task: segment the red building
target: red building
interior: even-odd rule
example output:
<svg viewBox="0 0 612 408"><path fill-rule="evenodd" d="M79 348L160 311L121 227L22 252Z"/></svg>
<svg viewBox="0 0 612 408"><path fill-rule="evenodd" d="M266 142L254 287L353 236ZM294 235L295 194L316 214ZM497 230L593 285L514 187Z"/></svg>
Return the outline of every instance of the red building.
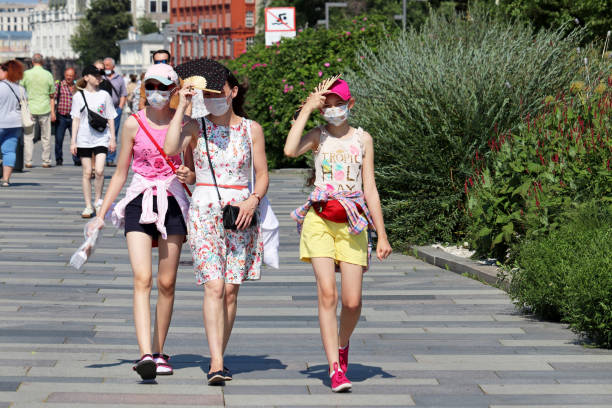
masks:
<svg viewBox="0 0 612 408"><path fill-rule="evenodd" d="M235 58L245 51L247 46L253 39L255 35L256 11L256 0L171 0L170 7L170 30L169 38L173 39L170 45L174 64L178 64L193 59L206 57L216 59Z"/></svg>

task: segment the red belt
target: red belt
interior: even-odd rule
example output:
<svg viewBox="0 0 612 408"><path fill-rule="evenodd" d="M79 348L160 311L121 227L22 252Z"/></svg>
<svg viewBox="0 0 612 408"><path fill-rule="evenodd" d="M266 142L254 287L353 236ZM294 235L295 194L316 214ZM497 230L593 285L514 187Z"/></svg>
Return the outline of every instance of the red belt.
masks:
<svg viewBox="0 0 612 408"><path fill-rule="evenodd" d="M248 188L248 186L244 185L228 185L218 184L217 186L220 188L233 189L240 190ZM197 183L196 186L208 186L215 187L215 184L209 183Z"/></svg>

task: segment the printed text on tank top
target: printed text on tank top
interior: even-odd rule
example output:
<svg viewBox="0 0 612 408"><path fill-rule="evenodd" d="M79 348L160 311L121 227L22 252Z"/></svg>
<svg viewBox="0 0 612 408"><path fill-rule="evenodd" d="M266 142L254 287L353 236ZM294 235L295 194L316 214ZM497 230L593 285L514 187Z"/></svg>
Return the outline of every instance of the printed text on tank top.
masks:
<svg viewBox="0 0 612 408"><path fill-rule="evenodd" d="M362 182L361 169L363 158L363 146L361 140L362 128L353 129L349 136L344 136L340 138L333 137L324 127L320 127L321 133L319 145L315 152L315 171L316 175L315 186L322 190L331 191L362 191Z"/></svg>

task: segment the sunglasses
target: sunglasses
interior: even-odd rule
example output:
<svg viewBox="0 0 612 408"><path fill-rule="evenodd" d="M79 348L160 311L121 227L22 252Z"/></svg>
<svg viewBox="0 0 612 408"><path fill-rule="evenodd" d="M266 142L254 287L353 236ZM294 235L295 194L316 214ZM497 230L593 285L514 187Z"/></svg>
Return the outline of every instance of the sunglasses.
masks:
<svg viewBox="0 0 612 408"><path fill-rule="evenodd" d="M164 60L158 60L154 61L154 64L168 64L168 60L166 59L162 59Z"/></svg>
<svg viewBox="0 0 612 408"><path fill-rule="evenodd" d="M153 90L166 91L170 89L173 85L174 84L168 85L152 83L145 83L145 90L149 90L149 91Z"/></svg>

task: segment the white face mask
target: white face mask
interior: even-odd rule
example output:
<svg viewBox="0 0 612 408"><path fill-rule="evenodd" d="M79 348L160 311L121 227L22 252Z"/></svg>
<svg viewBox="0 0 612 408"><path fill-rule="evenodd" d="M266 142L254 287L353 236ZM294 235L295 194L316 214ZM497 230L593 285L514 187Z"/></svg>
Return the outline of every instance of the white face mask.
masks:
<svg viewBox="0 0 612 408"><path fill-rule="evenodd" d="M112 74L112 73L115 71L106 69L105 72L105 73L107 76Z"/></svg>
<svg viewBox="0 0 612 408"><path fill-rule="evenodd" d="M150 106L156 109L160 109L167 105L169 102L171 94L171 91L147 90L145 90L146 98Z"/></svg>
<svg viewBox="0 0 612 408"><path fill-rule="evenodd" d="M204 98L204 104L208 112L214 116L220 116L226 113L230 106L228 101L224 98Z"/></svg>
<svg viewBox="0 0 612 408"><path fill-rule="evenodd" d="M341 124L348 119L349 113L348 105L343 105L324 109L323 114L324 119L331 124L337 126Z"/></svg>

